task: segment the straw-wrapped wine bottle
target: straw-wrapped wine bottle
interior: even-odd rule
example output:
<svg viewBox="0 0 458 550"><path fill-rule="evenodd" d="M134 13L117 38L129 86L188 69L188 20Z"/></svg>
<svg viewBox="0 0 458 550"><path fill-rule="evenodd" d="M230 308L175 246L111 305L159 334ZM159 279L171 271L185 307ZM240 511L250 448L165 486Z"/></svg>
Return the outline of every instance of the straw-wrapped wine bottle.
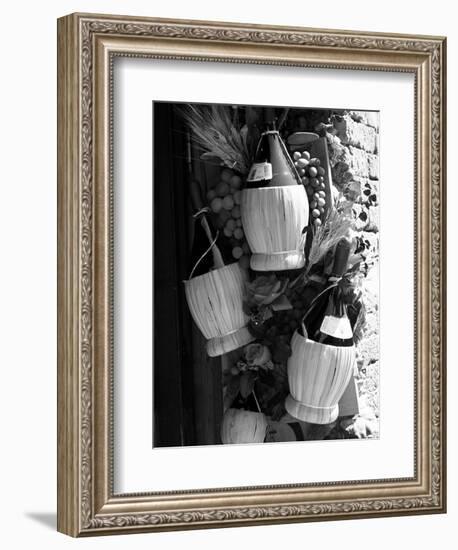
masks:
<svg viewBox="0 0 458 550"><path fill-rule="evenodd" d="M298 174L278 131L272 127L263 133L258 144L254 162L247 177L246 187L242 193L241 211L243 226L252 254L250 264L252 269L260 271L271 271L297 269L303 267L305 263L304 249L305 233L308 223L309 208L307 196Z"/></svg>
<svg viewBox="0 0 458 550"><path fill-rule="evenodd" d="M328 280L329 286L314 299L303 320L303 330L295 332L291 341L292 352L288 362L288 378L290 393L285 402L285 408L294 417L300 420L316 424L328 424L334 421L339 413L338 403L347 386L353 371L355 359L355 350L352 330L340 282L347 268L351 245L347 239L343 239L337 244L332 272Z"/></svg>
<svg viewBox="0 0 458 550"><path fill-rule="evenodd" d="M193 217L198 219L193 249L193 265L189 279L184 282L186 299L192 316L197 326L207 340L206 347L209 356L218 356L250 343L254 338L246 327L248 319L243 310L243 297L246 274L240 267L238 262L225 265L220 251L213 236L206 217L206 208L201 208L200 191L197 183L193 182L191 186L191 195L196 212ZM212 268L208 271L197 271L205 263ZM203 232L207 238L207 247L204 246ZM207 258L212 258L211 263Z"/></svg>

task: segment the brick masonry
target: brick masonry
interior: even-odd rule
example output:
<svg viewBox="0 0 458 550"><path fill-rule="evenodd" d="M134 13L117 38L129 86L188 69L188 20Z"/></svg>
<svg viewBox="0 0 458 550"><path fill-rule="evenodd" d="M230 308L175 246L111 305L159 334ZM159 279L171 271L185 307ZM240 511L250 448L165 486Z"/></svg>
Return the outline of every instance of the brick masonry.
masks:
<svg viewBox="0 0 458 550"><path fill-rule="evenodd" d="M344 116L338 115L333 116L333 125L336 131L336 134L344 145L350 145L369 153L375 153L377 148L377 142L376 138L377 130L373 127L364 122L362 117L353 115L350 113ZM358 118L360 121L354 119Z"/></svg>
<svg viewBox="0 0 458 550"><path fill-rule="evenodd" d="M357 229L361 231L378 232L378 226L379 155L378 151L379 131L379 120L378 113L358 111L348 111L341 114L332 116L329 124L321 124L317 129L327 137L333 183L343 194L348 200L354 202L353 209Z"/></svg>
<svg viewBox="0 0 458 550"><path fill-rule="evenodd" d="M379 220L378 195L380 174L379 167L379 113L348 111L330 117L326 123L319 124L316 129L321 135L327 138L333 184L346 198L355 220L355 229L360 240L365 243L366 250L372 258L374 262L369 270L362 286L363 300L366 309L365 318L366 327L364 337L357 345L357 359L358 373L356 377L360 399L360 421L365 426L371 426L372 437L378 437L379 397L378 387L379 381L378 287L378 242Z"/></svg>

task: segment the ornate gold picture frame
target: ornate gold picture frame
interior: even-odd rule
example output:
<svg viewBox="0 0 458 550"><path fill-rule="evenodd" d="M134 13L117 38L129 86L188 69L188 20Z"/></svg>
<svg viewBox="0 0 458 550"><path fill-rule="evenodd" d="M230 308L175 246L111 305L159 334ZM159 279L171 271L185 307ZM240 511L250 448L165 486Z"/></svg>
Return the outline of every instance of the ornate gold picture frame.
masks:
<svg viewBox="0 0 458 550"><path fill-rule="evenodd" d="M58 530L73 537L136 532L236 526L444 512L446 499L445 442L445 263L446 259L445 220L445 106L446 42L444 37L396 35L330 30L83 14L73 14L58 20L58 486ZM134 494L115 494L113 490L113 260L112 163L112 62L117 56L227 63L238 63L413 73L415 81L415 244L415 431L414 436L415 474L412 478L307 484L174 491Z"/></svg>

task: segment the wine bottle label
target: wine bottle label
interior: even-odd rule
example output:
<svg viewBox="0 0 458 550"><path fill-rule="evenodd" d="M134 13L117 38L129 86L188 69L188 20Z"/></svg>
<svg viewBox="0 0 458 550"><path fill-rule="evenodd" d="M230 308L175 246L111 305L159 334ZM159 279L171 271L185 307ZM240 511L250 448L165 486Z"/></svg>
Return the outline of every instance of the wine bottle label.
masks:
<svg viewBox="0 0 458 550"><path fill-rule="evenodd" d="M271 180L273 172L272 171L272 164L268 162L264 162L262 163L254 163L251 167L250 171L247 178L247 182L253 182L267 180Z"/></svg>
<svg viewBox="0 0 458 550"><path fill-rule="evenodd" d="M353 337L353 335L350 322L347 316L339 317L334 316L330 315L326 315L324 318L320 328L320 332L327 335L340 339L349 339Z"/></svg>

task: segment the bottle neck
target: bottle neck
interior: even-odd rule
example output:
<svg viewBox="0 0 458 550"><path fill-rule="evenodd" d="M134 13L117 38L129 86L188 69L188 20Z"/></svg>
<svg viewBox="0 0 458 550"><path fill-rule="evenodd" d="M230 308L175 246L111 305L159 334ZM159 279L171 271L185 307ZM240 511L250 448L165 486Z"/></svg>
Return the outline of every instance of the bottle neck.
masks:
<svg viewBox="0 0 458 550"><path fill-rule="evenodd" d="M349 258L350 256L351 244L350 240L346 238L342 238L337 244L335 249L334 260L332 270L330 276L328 280L331 281L338 282L343 276L347 270Z"/></svg>

